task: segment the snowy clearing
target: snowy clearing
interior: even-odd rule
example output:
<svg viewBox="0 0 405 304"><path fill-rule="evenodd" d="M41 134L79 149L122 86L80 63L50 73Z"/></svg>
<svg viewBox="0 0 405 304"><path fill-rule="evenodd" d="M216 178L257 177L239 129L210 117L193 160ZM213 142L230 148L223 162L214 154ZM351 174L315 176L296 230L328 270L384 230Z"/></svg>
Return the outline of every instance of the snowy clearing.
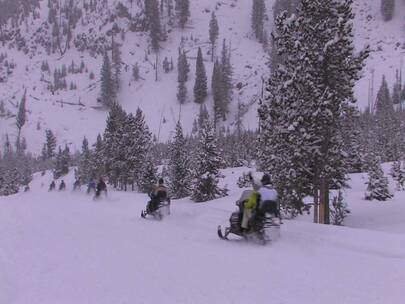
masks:
<svg viewBox="0 0 405 304"><path fill-rule="evenodd" d="M229 197L204 204L196 204L186 200L172 202L172 215L161 222L141 219L140 214L147 201L146 195L132 193L110 192L107 199L95 201L84 193L60 192L47 193L49 176L35 178L31 192L0 198L0 303L26 304L69 303L251 303L403 303L403 287L405 283L405 226L402 221L405 216L405 195L397 193L393 201L385 203L368 202L358 199L365 188L360 176L354 176L348 202L353 213L346 223L353 228L316 225L306 222L307 217L285 222L281 229L281 237L264 246L238 240L227 242L217 239L216 230L218 224L225 224L241 191L232 187L235 178L240 175L240 169L227 169L227 180L231 189Z"/></svg>

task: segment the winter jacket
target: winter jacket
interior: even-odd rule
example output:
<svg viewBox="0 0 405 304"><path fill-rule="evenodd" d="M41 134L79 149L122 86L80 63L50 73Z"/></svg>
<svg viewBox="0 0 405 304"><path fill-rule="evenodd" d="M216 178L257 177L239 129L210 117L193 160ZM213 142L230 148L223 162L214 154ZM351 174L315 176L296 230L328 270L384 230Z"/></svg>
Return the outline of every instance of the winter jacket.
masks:
<svg viewBox="0 0 405 304"><path fill-rule="evenodd" d="M245 201L244 208L247 209L255 209L260 198L260 194L256 191L252 193L252 194L246 202Z"/></svg>
<svg viewBox="0 0 405 304"><path fill-rule="evenodd" d="M167 189L164 185L158 185L152 192L151 197L162 202L166 200L167 200L168 196Z"/></svg>

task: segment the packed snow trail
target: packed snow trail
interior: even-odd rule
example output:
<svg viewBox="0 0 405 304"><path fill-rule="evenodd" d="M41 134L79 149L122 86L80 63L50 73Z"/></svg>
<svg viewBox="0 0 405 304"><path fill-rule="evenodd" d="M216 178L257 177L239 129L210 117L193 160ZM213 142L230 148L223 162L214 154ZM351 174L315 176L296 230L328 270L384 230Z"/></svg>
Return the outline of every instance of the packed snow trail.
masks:
<svg viewBox="0 0 405 304"><path fill-rule="evenodd" d="M281 238L266 246L249 243L238 240L227 242L217 239L216 230L218 224L226 224L240 191L234 189L229 197L204 204L196 204L187 200L173 201L171 216L161 221L140 219L140 212L146 205L147 195L111 191L105 200L95 201L84 193L60 192L49 193L36 182L31 192L0 199L0 303L10 304L95 303L101 304L124 303L292 303L369 303L403 303L403 287L405 283L405 234L318 225L297 221L287 221L282 227Z"/></svg>

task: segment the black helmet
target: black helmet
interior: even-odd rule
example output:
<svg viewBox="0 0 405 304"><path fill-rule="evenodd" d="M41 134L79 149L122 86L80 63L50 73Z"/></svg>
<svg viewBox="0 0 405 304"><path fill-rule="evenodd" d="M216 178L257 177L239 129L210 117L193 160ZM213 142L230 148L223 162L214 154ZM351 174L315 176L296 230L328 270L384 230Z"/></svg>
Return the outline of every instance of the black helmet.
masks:
<svg viewBox="0 0 405 304"><path fill-rule="evenodd" d="M267 185L271 183L270 175L268 174L264 174L261 180L261 182L263 185Z"/></svg>
<svg viewBox="0 0 405 304"><path fill-rule="evenodd" d="M163 185L164 183L164 182L163 178L160 178L158 182L160 184L158 185Z"/></svg>

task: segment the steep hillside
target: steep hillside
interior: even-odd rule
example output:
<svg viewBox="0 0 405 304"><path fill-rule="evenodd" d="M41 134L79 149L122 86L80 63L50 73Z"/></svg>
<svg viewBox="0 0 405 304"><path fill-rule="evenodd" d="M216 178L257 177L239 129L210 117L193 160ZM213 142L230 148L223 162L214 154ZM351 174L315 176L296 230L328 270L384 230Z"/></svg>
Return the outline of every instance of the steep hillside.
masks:
<svg viewBox="0 0 405 304"><path fill-rule="evenodd" d="M210 89L210 81L213 65L210 61L208 34L208 25L212 11L216 12L220 30L216 54L219 55L223 38L231 45L234 71L234 97L230 115L226 124L232 126L239 101L250 108L244 117L244 127L257 128L257 100L262 88L262 77L266 78L270 72L267 66L268 54L252 35L250 25L251 1L234 0L210 1L191 1L191 20L184 30L176 27L168 29L168 40L161 45L158 60L158 81L155 81L155 71L153 65L156 59L149 49L148 34L139 32L132 32L133 25L129 17L118 8L119 1L128 7L130 16L135 16L142 11L142 1L121 1L109 0L106 8L100 8L81 17L72 34L72 47L65 52L62 44L62 52L48 55L46 42L52 34L52 30L46 23L49 13L46 0L41 0L35 19L31 16L17 28L10 25L13 42L0 47L0 53L7 53L7 61L16 64L4 81L0 83L0 98L9 112L16 114L16 106L26 88L27 92L28 121L22 130L31 151L39 152L44 138L44 130L48 128L55 131L59 144L69 143L74 150L80 147L81 139L86 135L92 143L103 129L107 112L101 109L97 100L100 90L99 78L102 61L100 49L109 44L111 38L107 34L116 22L122 33L115 38L121 45L123 68L119 101L127 111L135 111L139 106L145 113L148 124L159 140L168 140L179 117L187 130L191 131L193 121L200 107L192 101L197 48L202 46ZM368 62L363 80L357 85L357 95L361 106L367 105L370 71L375 70L375 92L378 88L382 73L387 75L389 79L393 79L395 68L399 68L403 39L404 10L401 2L397 4L397 11L393 22L383 23L379 10L379 1L357 0L355 4L356 20L356 45L359 49L369 42L374 51ZM176 64L179 45L185 50L191 67L190 78L187 84L189 102L180 107L176 97L177 89L177 70L165 74L161 67L165 56ZM73 60L77 71L83 61L82 73L70 73L66 76L67 90L59 90L52 93L48 88L53 81L54 69L61 69L64 63L68 68ZM15 121L13 117L0 118L0 137L7 133L13 138L16 134ZM132 65L139 64L141 79L136 82L132 79ZM271 8L274 0L267 0L268 28L271 28ZM48 62L50 73L41 69L44 59ZM207 107L212 109L212 95L208 96ZM78 88L69 91L70 83ZM91 72L96 76L90 80ZM79 0L78 7L82 5Z"/></svg>

